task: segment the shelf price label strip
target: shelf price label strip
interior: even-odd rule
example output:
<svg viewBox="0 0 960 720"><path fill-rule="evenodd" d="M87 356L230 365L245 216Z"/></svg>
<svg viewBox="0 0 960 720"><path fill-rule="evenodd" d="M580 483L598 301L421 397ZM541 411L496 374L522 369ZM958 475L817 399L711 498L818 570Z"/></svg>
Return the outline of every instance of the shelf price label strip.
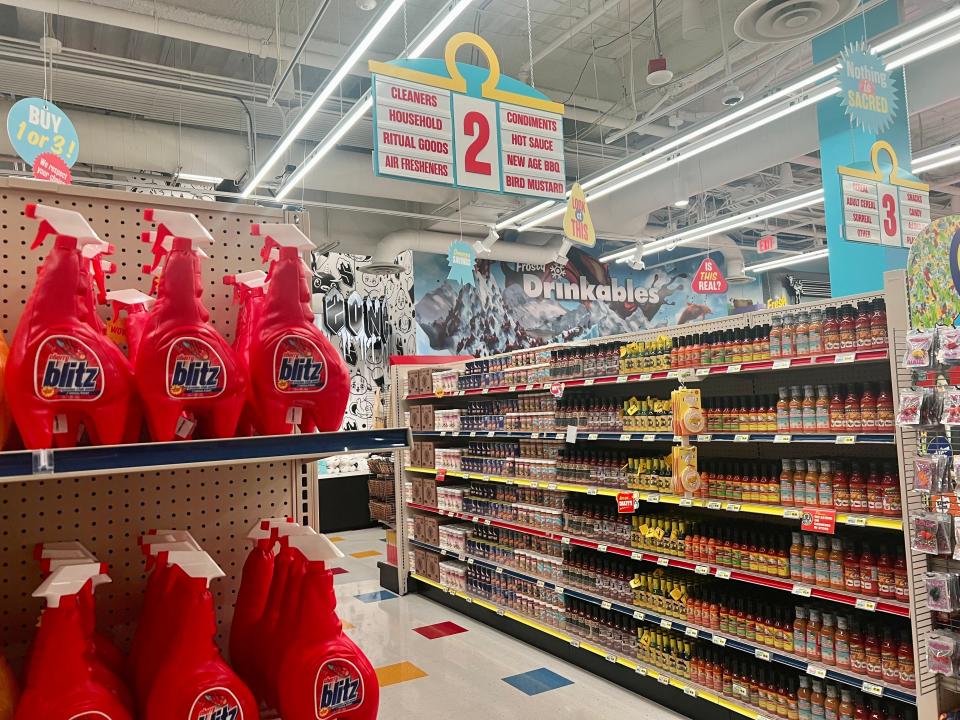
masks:
<svg viewBox="0 0 960 720"><path fill-rule="evenodd" d="M623 492L635 492L638 500L646 502L673 504L684 507L694 507L731 512L747 513L794 519L801 519L802 509L783 506L736 502L701 498L689 498L640 490L636 491L565 483L555 483L557 491L573 492L614 497ZM902 531L902 520L898 518L842 514L837 514L837 523L880 528ZM544 483L522 478L505 477L447 470L446 476L496 483L543 487ZM429 468L405 467L405 471L429 474L435 474L437 469Z"/></svg>
<svg viewBox="0 0 960 720"><path fill-rule="evenodd" d="M651 625L674 630L685 635L730 648L793 668L817 677L824 677L820 672L823 667L763 646L752 645L747 642L731 637L722 636L706 629L690 625L682 620L660 616L654 612L608 600L585 591L565 587L561 588L551 581L535 577L508 567L478 558L471 558L475 564L494 570L498 573L531 583L610 610L639 619ZM829 667L826 674L831 680L859 688L870 679L844 673ZM882 696L915 704L915 697L904 690L880 686ZM412 539L412 544L448 557L460 558L461 554Z"/></svg>
<svg viewBox="0 0 960 720"><path fill-rule="evenodd" d="M790 434L790 443L859 444L882 445L895 443L895 435L887 433L852 434L810 433L812 434ZM634 441L639 440L646 442L676 442L676 436L666 433L646 433L635 431L631 433L577 431L577 440L623 440L626 435L632 435ZM708 435L703 435L701 440L694 436L694 440L704 441L745 443L749 442L768 443L780 443L785 441L776 439L783 436L774 433L715 433ZM489 437L524 438L537 438L555 433L557 431L489 431L479 430ZM468 436L471 431L413 431L414 437L455 437Z"/></svg>
<svg viewBox="0 0 960 720"><path fill-rule="evenodd" d="M773 371L824 365L845 364L857 362L877 362L888 358L887 349L879 348L852 352L835 353L735 363L685 367L674 370L665 370L646 373L563 379L557 377L556 382L563 382L565 386L580 386L598 384L630 384L677 378L683 372L702 377L735 373ZM455 396L525 392L548 390L552 382L545 382L521 385L499 386L454 390ZM436 399L435 393L408 394L405 400Z"/></svg>
<svg viewBox="0 0 960 720"><path fill-rule="evenodd" d="M710 565L691 560L658 554L596 541L561 533L550 532L489 517L491 525L578 546L653 563L665 567L673 567L692 572L697 572L697 567L709 567L709 573L718 577L770 588L803 596L826 600L855 607L861 598L855 595L828 590L790 581L747 572L736 569ZM876 600L875 611L909 617L909 607L905 604ZM440 512L435 508L408 503L413 508L431 512ZM446 512L449 516L469 520L473 517L454 512Z"/></svg>

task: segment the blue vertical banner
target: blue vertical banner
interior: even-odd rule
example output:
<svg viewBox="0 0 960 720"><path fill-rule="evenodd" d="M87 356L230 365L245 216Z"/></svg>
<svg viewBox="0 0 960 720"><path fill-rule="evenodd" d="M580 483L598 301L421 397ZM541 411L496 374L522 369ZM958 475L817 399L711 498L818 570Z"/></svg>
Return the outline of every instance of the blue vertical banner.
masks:
<svg viewBox="0 0 960 720"><path fill-rule="evenodd" d="M876 242L859 242L848 239L845 232L845 212L842 179L837 169L871 161L871 150L877 141L885 141L894 149L902 170L909 172L911 158L907 101L903 68L886 73L869 51L870 38L896 27L899 22L899 0L887 0L879 6L846 22L813 40L813 58L815 63L836 59L845 64L840 71L843 92L820 102L817 107L820 151L832 295L841 296L882 289L884 271L906 267L907 248Z"/></svg>

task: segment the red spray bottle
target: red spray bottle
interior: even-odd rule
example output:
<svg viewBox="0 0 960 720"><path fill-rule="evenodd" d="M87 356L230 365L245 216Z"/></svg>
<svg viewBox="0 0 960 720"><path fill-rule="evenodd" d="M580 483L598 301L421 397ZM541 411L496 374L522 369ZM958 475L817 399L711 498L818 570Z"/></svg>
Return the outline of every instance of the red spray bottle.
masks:
<svg viewBox="0 0 960 720"><path fill-rule="evenodd" d="M246 398L246 375L233 350L209 321L209 314L202 302L199 243L212 242L212 237L191 213L161 210L144 210L145 220L158 223L155 251L166 257L157 287L157 302L151 310L141 339L135 365L135 375L151 435L156 441L167 441L195 436L224 438L233 436Z"/></svg>
<svg viewBox="0 0 960 720"><path fill-rule="evenodd" d="M200 551L175 551L164 554L173 579L167 598L176 620L168 629L172 634L169 645L161 658L145 704L140 708L142 720L254 720L259 720L258 707L249 689L225 663L214 642L216 627L213 597L209 589L210 580L225 575L207 553Z"/></svg>
<svg viewBox="0 0 960 720"><path fill-rule="evenodd" d="M147 559L147 570L151 571L147 580L141 613L131 645L129 656L129 676L136 696L142 703L148 693L151 680L155 675L158 660L170 638L168 629L174 620L167 598L173 579L163 553L170 551L196 551L200 549L189 533L177 531L166 533L149 534L140 539L142 549Z"/></svg>
<svg viewBox="0 0 960 720"><path fill-rule="evenodd" d="M350 391L349 374L341 357L315 325L306 267L300 253L314 245L294 224L254 224L251 233L265 238L264 258L277 256L269 271L269 282L260 321L253 329L249 359L251 386L250 400L255 410L255 419L259 431L264 434L287 434L292 432L335 431L340 428Z"/></svg>
<svg viewBox="0 0 960 720"><path fill-rule="evenodd" d="M231 664L241 678L253 688L255 682L255 666L254 650L256 639L256 628L266 607L273 575L275 556L274 551L279 535L277 527L286 524L293 524L292 518L271 518L262 520L251 529L247 537L254 544L244 564L240 586L237 595L230 631L229 647Z"/></svg>
<svg viewBox="0 0 960 720"><path fill-rule="evenodd" d="M115 444L122 441L133 391L130 365L118 348L103 335L103 325L93 311L95 304L90 269L92 260L81 253L93 245L93 256L99 266L99 257L109 246L102 242L78 212L39 205L26 205L26 216L41 221L33 247L39 246L48 235L56 235L55 245L41 266L34 289L26 305L12 343L5 374L5 386L10 408L26 447L32 449L75 446L83 424L93 444Z"/></svg>
<svg viewBox="0 0 960 720"><path fill-rule="evenodd" d="M125 341L127 346L127 356L131 366L135 365L137 355L148 317L148 312L156 299L136 289L128 288L106 293L105 299L111 304L113 315L108 334L115 342ZM140 442L143 419L143 407L138 396L131 403L127 429L124 442L131 443ZM121 319L122 312L126 312L126 317Z"/></svg>
<svg viewBox="0 0 960 720"><path fill-rule="evenodd" d="M250 349L253 329L259 322L265 297L267 274L260 270L256 270L233 275L226 275L223 279L224 284L234 287L234 301L238 306L236 334L232 345L249 377ZM238 426L238 435L247 436L255 434L255 410L248 398Z"/></svg>
<svg viewBox="0 0 960 720"><path fill-rule="evenodd" d="M341 622L337 616L333 577L325 563L342 555L324 535L291 537L289 544L306 566L301 586L298 611L293 622L298 630L285 644L278 672L278 711L285 720L332 720L337 717L346 720L376 720L379 707L379 685L375 671L364 654L343 632Z"/></svg>
<svg viewBox="0 0 960 720"><path fill-rule="evenodd" d="M119 679L126 668L126 659L123 653L109 637L96 629L96 612L94 595L97 587L110 582L109 575L98 575L79 593L78 598L94 651L94 657L106 668ZM40 561L41 569L44 578L59 567L68 564L99 563L96 557L84 546L78 542L54 542L52 543L39 543L35 548L35 557ZM129 696L124 686L123 693Z"/></svg>
<svg viewBox="0 0 960 720"><path fill-rule="evenodd" d="M276 707L276 689L273 683L275 672L281 651L280 638L284 633L285 623L292 618L284 616L284 609L290 601L291 591L300 563L298 555L290 550L288 542L291 537L302 535L317 536L313 528L292 524L282 524L275 527L279 537L280 549L274 562L274 569L266 602L260 619L256 624L250 649L250 656L252 660L252 687L258 699L264 700L268 706Z"/></svg>
<svg viewBox="0 0 960 720"><path fill-rule="evenodd" d="M89 646L85 635L83 618L77 596L92 579L104 571L98 563L62 566L53 572L34 593L35 597L45 597L47 606L41 617L23 693L14 720L130 720L132 716L115 694L96 680L89 659Z"/></svg>

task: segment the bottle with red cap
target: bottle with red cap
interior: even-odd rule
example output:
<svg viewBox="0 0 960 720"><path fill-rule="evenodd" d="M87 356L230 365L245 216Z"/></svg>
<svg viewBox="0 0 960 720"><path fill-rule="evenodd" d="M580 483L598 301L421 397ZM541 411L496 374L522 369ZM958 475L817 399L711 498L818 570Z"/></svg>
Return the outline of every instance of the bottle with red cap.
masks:
<svg viewBox="0 0 960 720"><path fill-rule="evenodd" d="M163 266L157 284L157 301L150 311L137 354L135 374L151 437L159 441L200 437L225 438L234 436L246 400L247 384L246 373L235 352L209 321L209 313L203 304L200 259L205 256L200 246L214 242L212 236L191 213L149 209L144 211L144 219L157 224L157 232L145 233L144 240L153 241L155 260L148 272L157 272L162 260Z"/></svg>
<svg viewBox="0 0 960 720"><path fill-rule="evenodd" d="M41 205L26 205L26 216L41 221L32 248L39 247L50 234L55 237L54 246L40 267L37 280L18 324L6 364L4 381L9 407L27 449L75 446L84 432L93 444L122 443L134 390L130 364L116 345L107 339L104 325L94 311L99 298L105 299L104 274L108 268L102 257L113 249L101 240L79 212Z"/></svg>
<svg viewBox="0 0 960 720"><path fill-rule="evenodd" d="M349 374L341 357L315 324L306 266L300 252L313 248L313 244L294 224L254 224L251 233L264 239L263 257L272 261L268 275L269 281L260 315L252 329L249 352L250 400L255 410L254 421L261 434L286 434L297 431L335 431L340 428L350 391ZM377 318L366 317L363 322L377 324Z"/></svg>

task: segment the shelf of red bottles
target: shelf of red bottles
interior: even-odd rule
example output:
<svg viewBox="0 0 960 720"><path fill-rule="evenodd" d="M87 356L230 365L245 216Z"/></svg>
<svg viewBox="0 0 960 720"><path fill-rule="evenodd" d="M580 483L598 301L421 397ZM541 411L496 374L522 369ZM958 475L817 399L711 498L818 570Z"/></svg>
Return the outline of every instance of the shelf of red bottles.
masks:
<svg viewBox="0 0 960 720"><path fill-rule="evenodd" d="M875 349L784 358L775 358L766 360L673 369L650 372L586 378L557 379L546 382L457 390L449 392L437 391L433 393L406 395L407 400L434 399L451 397L541 391L551 390L554 384L562 384L564 389L584 386L629 384L688 377L705 377L743 373L786 370L800 368L878 362L888 360L887 348Z"/></svg>
<svg viewBox="0 0 960 720"><path fill-rule="evenodd" d="M440 509L408 502L410 508L545 538L574 546L582 547L655 564L662 567L672 567L702 575L711 575L721 579L726 579L778 590L800 596L825 600L865 610L891 614L903 617L909 617L909 605L895 601L862 596L845 592L827 589L735 569L710 564L597 541L562 533L557 533L487 517Z"/></svg>
<svg viewBox="0 0 960 720"><path fill-rule="evenodd" d="M541 586L567 596L584 601L618 612L654 626L670 630L717 645L737 650L761 659L778 663L801 671L815 677L824 678L860 689L871 694L915 704L915 695L905 689L880 681L816 663L811 663L799 657L761 645L754 645L735 637L725 635L639 607L624 604L578 589L570 589L548 580L479 558L411 539L411 543L418 547L474 565L491 569L498 574L503 574Z"/></svg>

